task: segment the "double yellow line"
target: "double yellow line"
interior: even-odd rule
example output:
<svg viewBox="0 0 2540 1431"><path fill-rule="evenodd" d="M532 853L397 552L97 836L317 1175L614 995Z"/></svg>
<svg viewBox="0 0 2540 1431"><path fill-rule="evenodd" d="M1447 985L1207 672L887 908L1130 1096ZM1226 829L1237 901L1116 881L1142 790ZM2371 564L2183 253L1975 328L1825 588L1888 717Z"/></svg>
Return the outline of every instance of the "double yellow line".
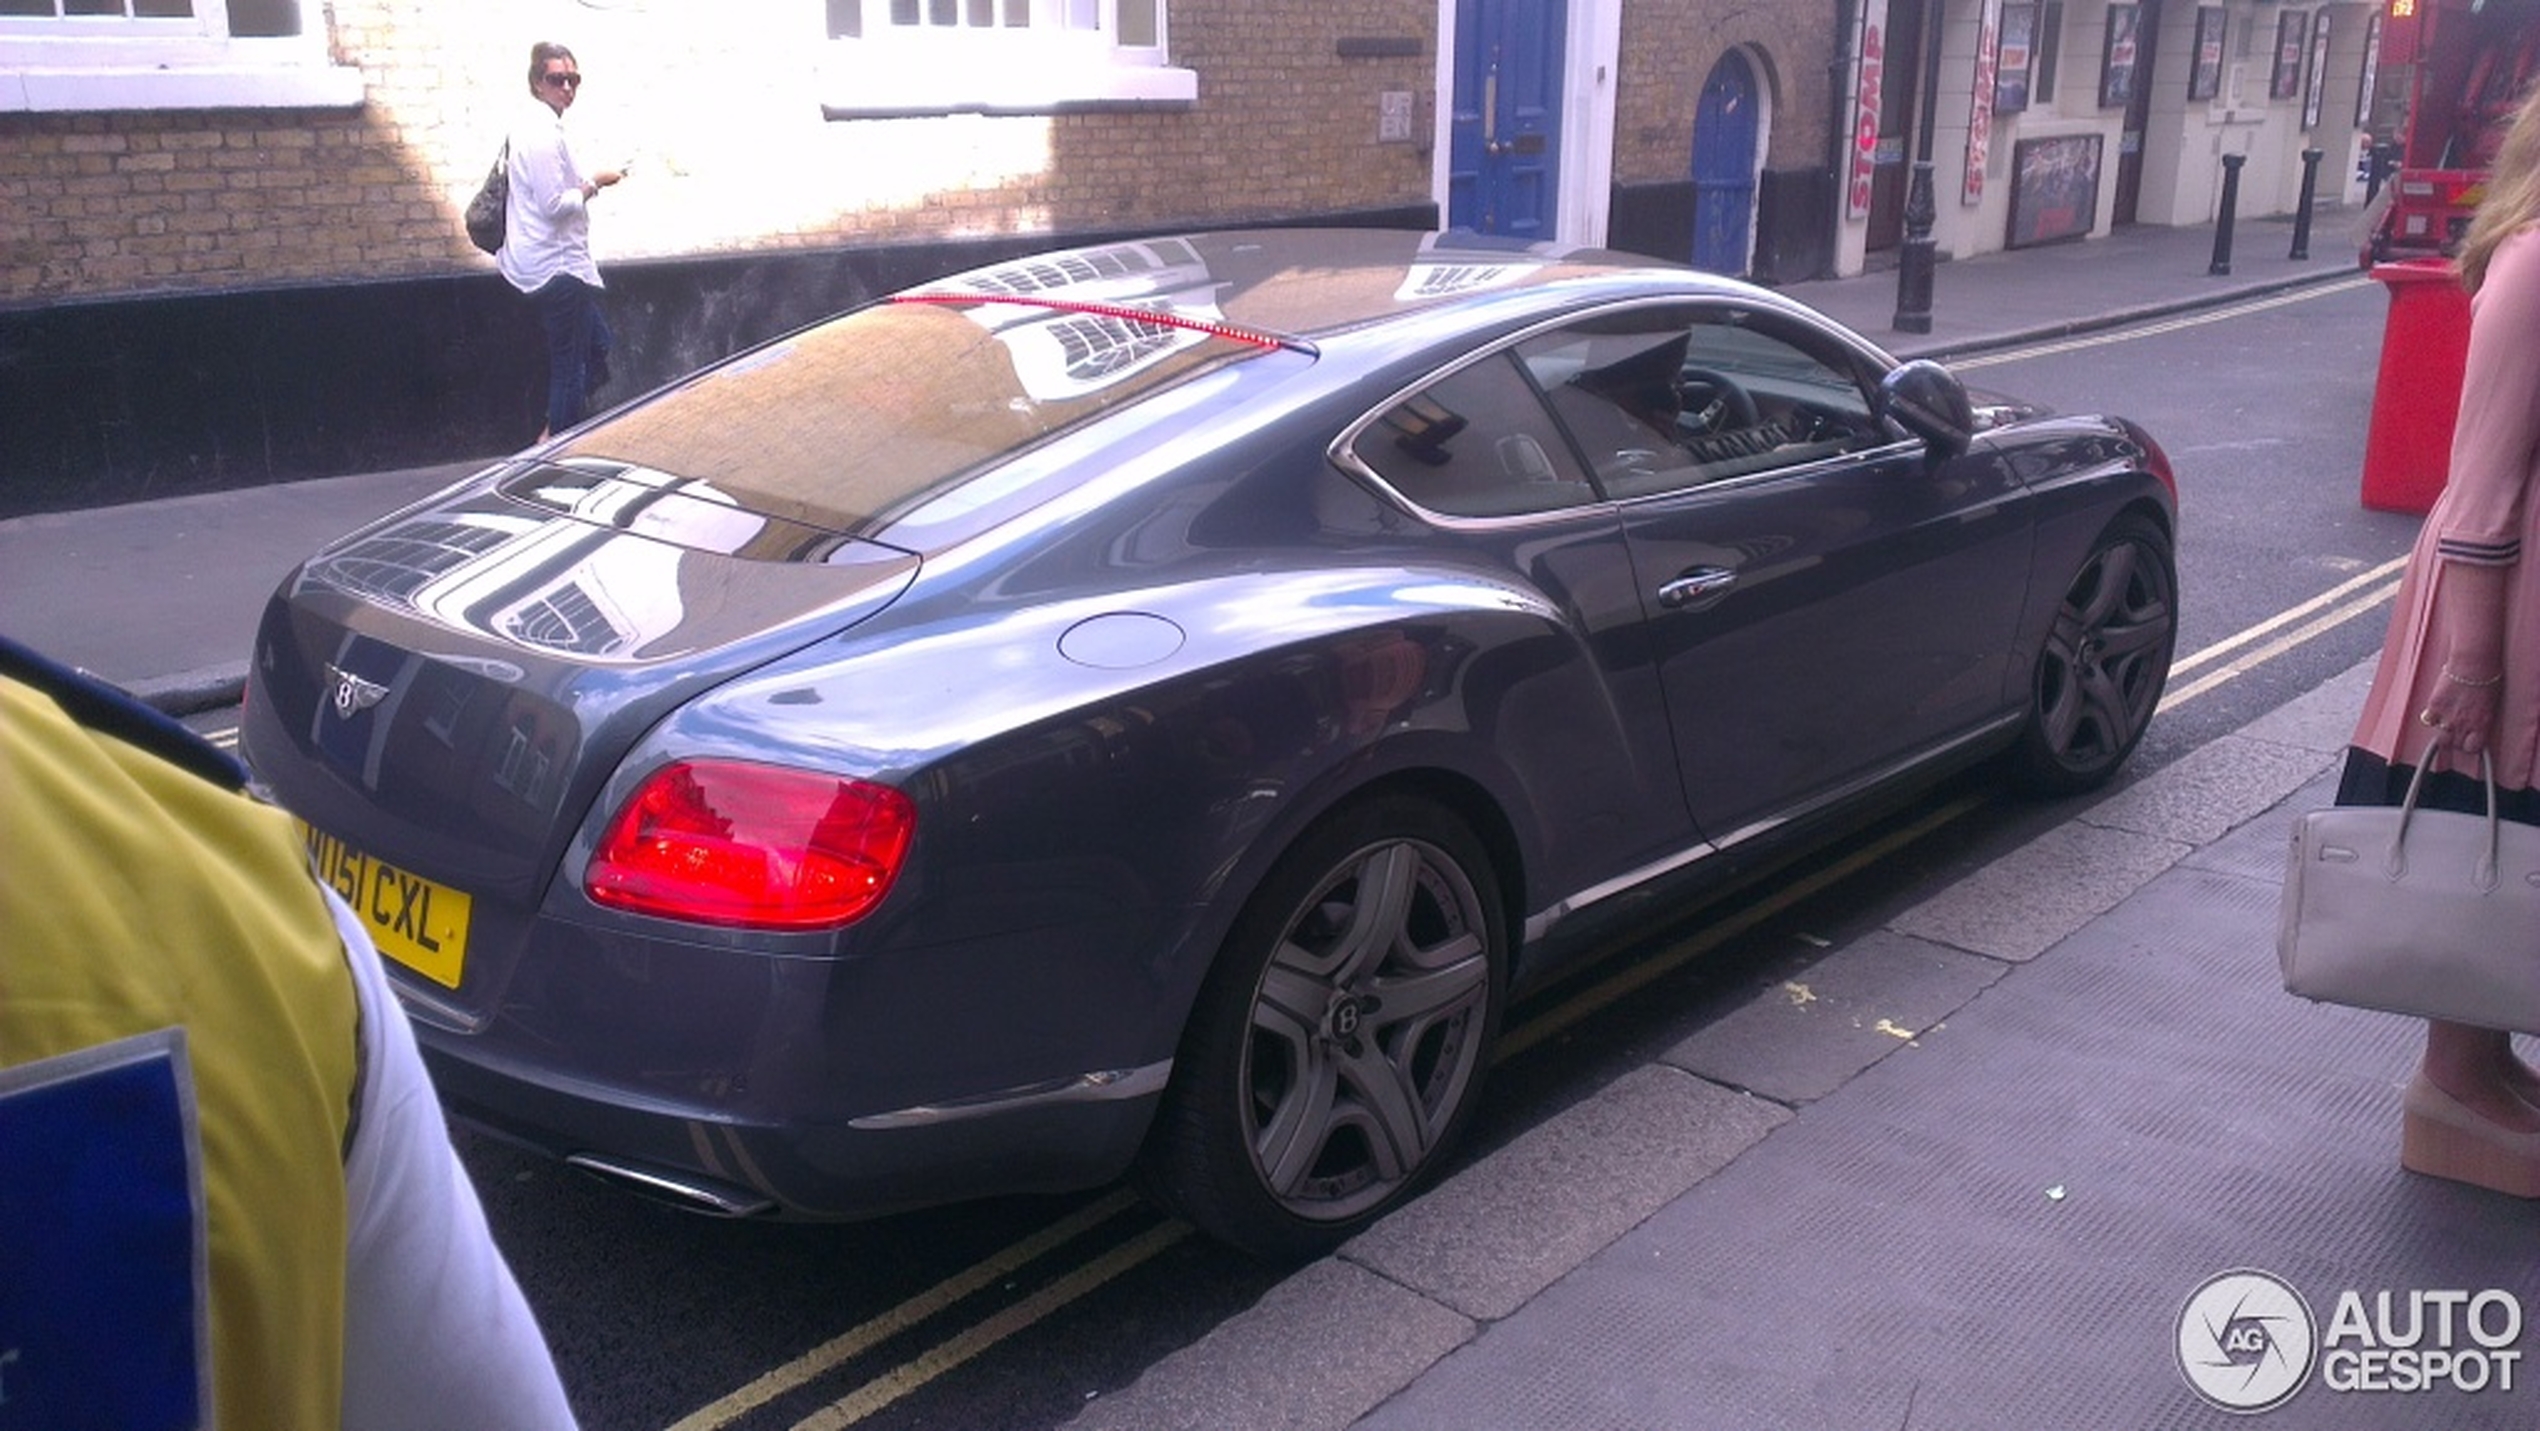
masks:
<svg viewBox="0 0 2540 1431"><path fill-rule="evenodd" d="M2170 683L2158 708L2163 712L2228 682L2334 628L2379 608L2394 595L2407 562L2405 556L2382 563L2320 595L2172 664ZM2179 677L2209 667L2214 668L2181 684Z"/></svg>
<svg viewBox="0 0 2540 1431"><path fill-rule="evenodd" d="M1114 1219L1143 1209L1136 1195L1120 1189L989 1256L960 1273L829 1340L673 1423L667 1431L714 1431L840 1367L894 1337L906 1333ZM836 1431L857 1424L1188 1237L1188 1225L1161 1220L1076 1267L1041 1288L868 1382L796 1423L796 1431Z"/></svg>

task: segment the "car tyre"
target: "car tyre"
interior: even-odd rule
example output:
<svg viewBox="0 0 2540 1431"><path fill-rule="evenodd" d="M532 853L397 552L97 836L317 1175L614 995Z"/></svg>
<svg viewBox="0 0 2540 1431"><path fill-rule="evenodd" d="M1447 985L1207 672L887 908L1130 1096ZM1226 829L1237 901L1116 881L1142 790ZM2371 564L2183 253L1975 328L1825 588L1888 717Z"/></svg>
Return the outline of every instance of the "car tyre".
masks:
<svg viewBox="0 0 2540 1431"><path fill-rule="evenodd" d="M2148 727L2164 689L2174 649L2177 625L2176 576L2167 536L2153 521L2130 513L2113 522L2094 545L2061 598L2032 676L2028 720L2010 759L2013 777L2025 788L2047 796L2077 793L2102 785L2125 763Z"/></svg>
<svg viewBox="0 0 2540 1431"><path fill-rule="evenodd" d="M1314 828L1281 858L1240 915L1197 1002L1141 1174L1147 1192L1210 1236L1258 1256L1282 1260L1319 1256L1405 1199L1440 1165L1478 1101L1506 983L1506 920L1488 854L1462 822L1428 801L1387 795L1347 808Z"/></svg>

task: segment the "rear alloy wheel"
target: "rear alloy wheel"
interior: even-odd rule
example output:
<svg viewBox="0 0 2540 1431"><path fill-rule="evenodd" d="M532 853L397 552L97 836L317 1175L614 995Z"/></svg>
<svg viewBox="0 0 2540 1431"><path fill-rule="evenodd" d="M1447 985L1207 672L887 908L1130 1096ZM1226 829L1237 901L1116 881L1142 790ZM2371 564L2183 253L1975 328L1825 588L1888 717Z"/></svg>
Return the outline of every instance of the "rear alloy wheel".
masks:
<svg viewBox="0 0 2540 1431"><path fill-rule="evenodd" d="M1437 1165L1477 1101L1504 986L1504 924L1493 874L1478 841L1452 817L1426 802L1387 797L1355 807L1314 830L1280 861L1238 921L1199 1002L1145 1174L1150 1191L1211 1236L1261 1256L1285 1258L1320 1254L1398 1203Z"/></svg>
<svg viewBox="0 0 2540 1431"><path fill-rule="evenodd" d="M2013 755L2013 774L2023 785L2044 794L2075 794L2102 784L2124 763L2148 728L2166 681L2177 635L2176 581L2167 542L2157 525L2131 514L2114 522L2090 552L2060 603L2033 676L2029 722Z"/></svg>

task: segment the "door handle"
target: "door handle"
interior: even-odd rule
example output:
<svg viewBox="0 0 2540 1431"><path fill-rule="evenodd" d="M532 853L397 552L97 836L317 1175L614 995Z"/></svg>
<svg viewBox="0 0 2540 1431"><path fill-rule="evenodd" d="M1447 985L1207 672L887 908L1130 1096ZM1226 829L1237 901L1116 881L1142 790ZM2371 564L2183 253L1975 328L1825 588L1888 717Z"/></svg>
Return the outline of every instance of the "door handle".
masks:
<svg viewBox="0 0 2540 1431"><path fill-rule="evenodd" d="M1697 611L1715 604L1727 596L1737 581L1736 572L1723 567L1697 567L1659 587L1657 593L1659 604L1666 609L1680 611Z"/></svg>

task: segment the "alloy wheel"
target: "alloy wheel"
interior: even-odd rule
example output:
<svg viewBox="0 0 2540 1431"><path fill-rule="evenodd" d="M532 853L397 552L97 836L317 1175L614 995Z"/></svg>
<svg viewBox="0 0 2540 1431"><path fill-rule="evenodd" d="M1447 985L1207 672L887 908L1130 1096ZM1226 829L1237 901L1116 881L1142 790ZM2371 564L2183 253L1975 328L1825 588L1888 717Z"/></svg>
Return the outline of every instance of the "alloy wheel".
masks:
<svg viewBox="0 0 2540 1431"><path fill-rule="evenodd" d="M2077 573L2060 604L2036 670L2030 733L2022 769L2032 782L2051 790L2073 791L2099 784L2119 767L2148 727L2165 684L2176 635L2175 576L2157 530L2137 518L2112 527Z"/></svg>
<svg viewBox="0 0 2540 1431"><path fill-rule="evenodd" d="M1244 1068L1246 1134L1258 1173L1271 1195L1295 1214L1320 1221L1349 1217L1382 1201L1422 1168L1442 1141L1478 1070L1482 1025L1492 985L1482 912L1471 879L1438 849L1413 841L1396 839L1356 853L1329 874L1276 943L1255 995Z"/></svg>

